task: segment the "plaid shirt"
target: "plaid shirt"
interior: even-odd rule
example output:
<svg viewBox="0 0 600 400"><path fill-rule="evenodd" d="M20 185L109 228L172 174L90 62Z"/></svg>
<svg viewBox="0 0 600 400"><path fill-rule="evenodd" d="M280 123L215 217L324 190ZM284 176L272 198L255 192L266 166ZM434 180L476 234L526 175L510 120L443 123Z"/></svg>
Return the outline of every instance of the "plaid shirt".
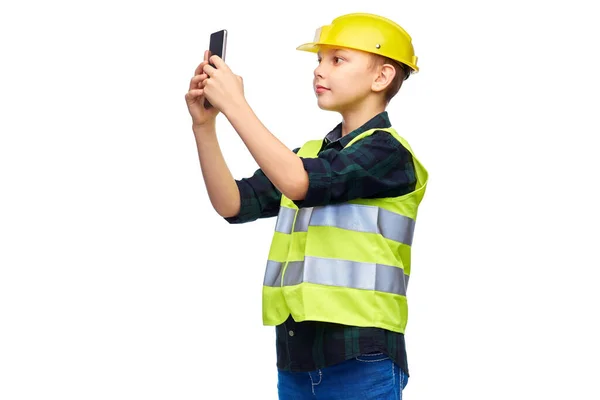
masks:
<svg viewBox="0 0 600 400"><path fill-rule="evenodd" d="M415 189L416 179L411 153L386 131L378 131L345 149L345 145L362 132L374 128L387 128L392 125L385 110L353 132L341 138L341 122L326 135L317 158L301 158L309 178L309 186L305 199L295 202L298 207L311 207L344 202L356 198L399 197ZM404 335L378 328L353 327L314 321L295 322L290 315L287 321L276 327L277 368L290 371L313 371L366 353L382 352L388 355L408 374ZM277 216L282 195L259 168L251 177L236 180L241 195L241 209L237 216L224 219L232 224L251 222L257 219Z"/></svg>

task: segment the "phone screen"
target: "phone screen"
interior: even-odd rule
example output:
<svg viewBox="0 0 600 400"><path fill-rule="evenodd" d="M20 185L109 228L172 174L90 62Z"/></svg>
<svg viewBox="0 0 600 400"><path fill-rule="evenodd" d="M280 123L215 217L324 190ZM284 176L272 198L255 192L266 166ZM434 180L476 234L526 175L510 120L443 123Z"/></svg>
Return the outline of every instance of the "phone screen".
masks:
<svg viewBox="0 0 600 400"><path fill-rule="evenodd" d="M225 60L226 38L227 32L226 30L223 30L212 33L210 37L210 44L209 46L210 56L215 55L219 56L221 59Z"/></svg>
<svg viewBox="0 0 600 400"><path fill-rule="evenodd" d="M216 55L225 61L225 54L227 38L227 30L223 30L212 33L210 37L209 52L210 52L209 56ZM209 102L206 98L204 104L207 109L213 106ZM215 67L212 63L208 62L210 66Z"/></svg>

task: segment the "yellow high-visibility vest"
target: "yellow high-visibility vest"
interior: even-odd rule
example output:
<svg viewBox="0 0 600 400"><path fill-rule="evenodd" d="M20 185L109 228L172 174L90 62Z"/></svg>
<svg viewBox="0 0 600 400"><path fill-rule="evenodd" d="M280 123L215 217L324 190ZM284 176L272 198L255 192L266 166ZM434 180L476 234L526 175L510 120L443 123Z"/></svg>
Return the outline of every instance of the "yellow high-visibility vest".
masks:
<svg viewBox="0 0 600 400"><path fill-rule="evenodd" d="M296 322L308 320L321 321L361 327L377 327L404 333L408 315L406 292L411 265L411 248L418 207L424 195L429 174L415 156L409 144L392 128L376 128L358 135L347 146L351 145L378 130L386 130L412 153L417 181L415 190L403 196L374 199L355 199L341 204L299 208L283 194L268 257L263 284L263 325L281 325L291 314ZM303 145L297 154L306 158L316 158L321 146L322 140L312 140Z"/></svg>

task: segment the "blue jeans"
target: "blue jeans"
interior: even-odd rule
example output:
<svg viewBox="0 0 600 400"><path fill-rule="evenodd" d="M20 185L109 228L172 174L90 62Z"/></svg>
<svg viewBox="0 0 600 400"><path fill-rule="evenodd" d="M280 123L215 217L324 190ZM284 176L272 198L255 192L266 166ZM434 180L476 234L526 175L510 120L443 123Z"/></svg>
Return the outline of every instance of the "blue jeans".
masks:
<svg viewBox="0 0 600 400"><path fill-rule="evenodd" d="M390 358L382 353L363 355L329 367L309 372L298 372L278 371L278 392L280 400L335 400L340 399L351 400L355 399L366 400L372 399L385 400L397 400L402 399L402 391L408 383L408 377Z"/></svg>

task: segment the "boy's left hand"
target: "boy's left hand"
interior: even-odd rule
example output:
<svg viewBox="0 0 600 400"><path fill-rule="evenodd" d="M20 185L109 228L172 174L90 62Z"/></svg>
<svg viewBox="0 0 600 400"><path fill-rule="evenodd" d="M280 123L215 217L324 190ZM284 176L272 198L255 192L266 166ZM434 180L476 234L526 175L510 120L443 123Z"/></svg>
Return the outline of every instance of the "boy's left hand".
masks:
<svg viewBox="0 0 600 400"><path fill-rule="evenodd" d="M214 64L217 68L214 68L208 64L204 66L204 72L210 77L202 82L204 89L204 94L213 106L227 116L227 112L234 107L241 105L246 101L244 96L243 81L241 76L235 75L220 57L214 55L210 57L210 62Z"/></svg>

